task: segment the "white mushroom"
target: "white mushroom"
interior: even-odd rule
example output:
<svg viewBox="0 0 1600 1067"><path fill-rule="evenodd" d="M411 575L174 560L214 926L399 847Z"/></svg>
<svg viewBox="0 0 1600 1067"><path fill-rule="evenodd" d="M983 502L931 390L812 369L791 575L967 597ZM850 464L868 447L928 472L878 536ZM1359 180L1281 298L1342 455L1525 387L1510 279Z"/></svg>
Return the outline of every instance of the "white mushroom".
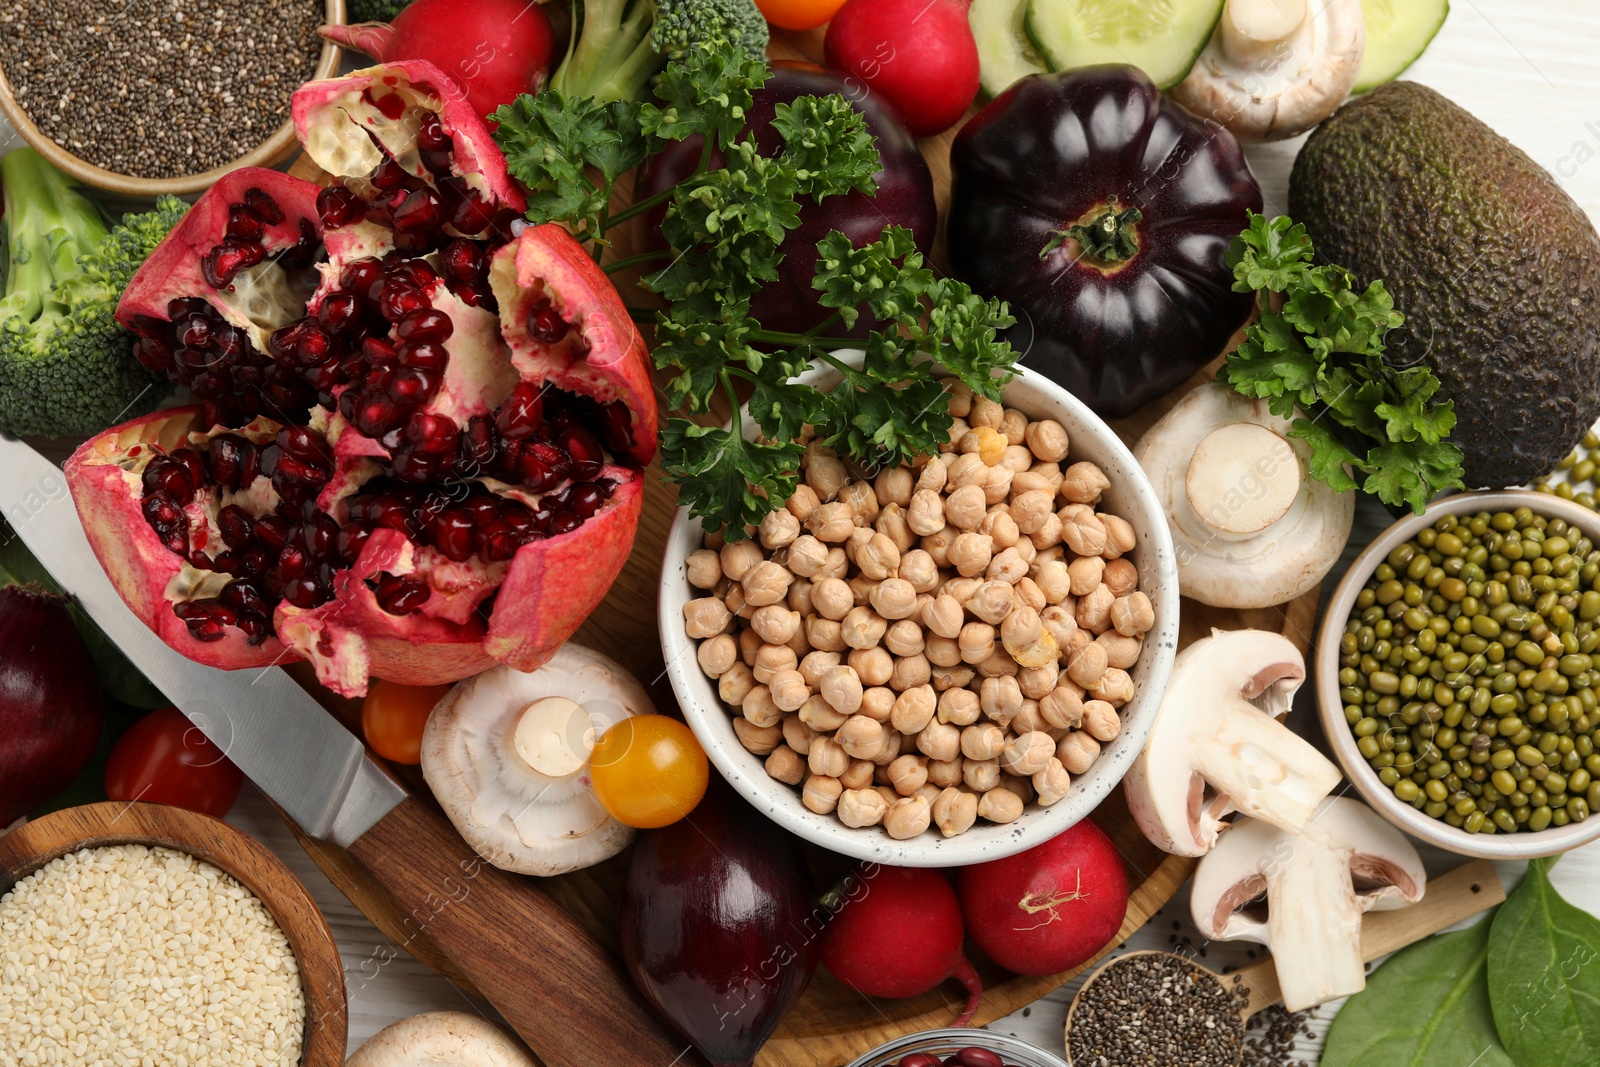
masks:
<svg viewBox="0 0 1600 1067"><path fill-rule="evenodd" d="M1350 534L1354 515L1354 492L1340 493L1309 475L1311 446L1304 440L1287 436L1291 424L1269 412L1266 401L1247 398L1222 383L1208 383L1191 391L1142 437L1134 451L1164 507L1178 557L1181 592L1206 604L1235 608L1264 608L1291 600L1316 587L1335 563Z"/></svg>
<svg viewBox="0 0 1600 1067"><path fill-rule="evenodd" d="M433 711L423 735L422 766L428 785L463 838L486 860L501 869L544 877L587 867L615 855L629 844L635 831L608 815L592 791L588 759L596 740L611 725L631 715L655 713L644 687L620 665L596 652L569 642L546 664L530 674L499 666L456 685Z"/></svg>
<svg viewBox="0 0 1600 1067"><path fill-rule="evenodd" d="M1297 836L1252 819L1242 819L1197 866L1191 892L1192 916L1200 932L1209 939L1254 941L1271 948L1286 1010L1293 1012L1363 990L1365 982L1361 945L1361 921L1364 911L1399 909L1422 899L1427 878L1419 855L1403 834L1366 806L1347 798L1328 798Z"/></svg>
<svg viewBox="0 0 1600 1067"><path fill-rule="evenodd" d="M346 1062L345 1067L537 1067L536 1061L500 1029L481 1017L463 1012L445 1011L417 1015L396 1022L370 1038Z"/></svg>
<svg viewBox="0 0 1600 1067"><path fill-rule="evenodd" d="M1353 88L1364 56L1365 22L1360 0L1228 0L1213 36L1184 81L1171 91L1174 98L1202 118L1219 123L1244 141L1271 141L1292 137L1311 128L1336 110Z"/></svg>
<svg viewBox="0 0 1600 1067"><path fill-rule="evenodd" d="M1339 768L1281 722L1306 674L1302 654L1286 637L1263 630L1218 631L1186 648L1176 658L1171 679L1146 742L1124 781L1130 811L1150 842L1169 853L1202 856L1216 845L1225 817L1238 810L1293 834L1341 779Z"/></svg>

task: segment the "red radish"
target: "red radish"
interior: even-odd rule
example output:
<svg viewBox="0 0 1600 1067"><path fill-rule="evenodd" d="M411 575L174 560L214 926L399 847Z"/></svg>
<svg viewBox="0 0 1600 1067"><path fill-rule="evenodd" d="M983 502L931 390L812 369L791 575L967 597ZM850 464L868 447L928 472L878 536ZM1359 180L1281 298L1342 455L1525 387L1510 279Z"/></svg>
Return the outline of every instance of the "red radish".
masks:
<svg viewBox="0 0 1600 1067"><path fill-rule="evenodd" d="M1046 842L1019 854L961 869L957 876L957 887L968 931L982 950L1000 966L1021 975L1047 975L1073 968L1087 961L1118 934L1127 909L1128 885L1122 858L1113 844L1098 827L1086 819Z"/></svg>
<svg viewBox="0 0 1600 1067"><path fill-rule="evenodd" d="M964 936L960 906L946 878L935 870L886 867L873 864L863 869L846 885L844 905L831 920L823 936L822 960L835 977L851 988L866 995L894 999L913 997L929 991L953 977L969 992L965 1010L952 1026L966 1026L976 1011L982 995L981 981L962 950Z"/></svg>
<svg viewBox="0 0 1600 1067"><path fill-rule="evenodd" d="M979 88L979 57L963 0L848 0L832 19L824 39L827 65L848 73L861 83L856 93L879 93L898 110L913 133L920 137L936 134L955 124L973 103Z"/></svg>
<svg viewBox="0 0 1600 1067"><path fill-rule="evenodd" d="M380 61L427 60L451 76L464 88L468 102L481 118L523 93L537 93L547 79L554 53L553 29L541 5L525 0L415 0L390 23L369 22L346 26L322 26L321 36Z"/></svg>

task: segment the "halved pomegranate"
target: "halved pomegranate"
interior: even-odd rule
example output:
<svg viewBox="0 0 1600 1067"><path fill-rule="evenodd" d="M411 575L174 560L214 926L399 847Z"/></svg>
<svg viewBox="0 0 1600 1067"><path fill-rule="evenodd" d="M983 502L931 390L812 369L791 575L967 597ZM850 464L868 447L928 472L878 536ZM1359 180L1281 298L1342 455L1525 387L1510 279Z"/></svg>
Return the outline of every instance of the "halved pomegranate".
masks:
<svg viewBox="0 0 1600 1067"><path fill-rule="evenodd" d="M140 345L196 348L213 317L247 342L226 374L203 380L181 377L194 358L174 358L175 376L195 389L200 406L150 414L88 441L67 463L69 484L100 559L128 603L166 641L190 657L227 669L305 657L328 687L349 696L364 692L370 674L409 684L448 683L501 662L529 671L544 662L599 603L626 559L642 507L642 469L653 454L657 420L647 349L614 288L582 248L558 225L524 228L515 220L522 204L497 149L471 111L428 88L444 82L427 64L392 65L305 87L294 98L308 152L334 167L335 183L321 191L282 184L283 221L264 223L263 258L290 248L272 313L242 315L233 296L243 278L260 285L260 264L224 276L249 191L273 192L231 179L208 192L157 252L169 282L131 289L118 314L145 338ZM314 292L301 275L323 247L305 255L283 230L318 218L326 242Z"/></svg>

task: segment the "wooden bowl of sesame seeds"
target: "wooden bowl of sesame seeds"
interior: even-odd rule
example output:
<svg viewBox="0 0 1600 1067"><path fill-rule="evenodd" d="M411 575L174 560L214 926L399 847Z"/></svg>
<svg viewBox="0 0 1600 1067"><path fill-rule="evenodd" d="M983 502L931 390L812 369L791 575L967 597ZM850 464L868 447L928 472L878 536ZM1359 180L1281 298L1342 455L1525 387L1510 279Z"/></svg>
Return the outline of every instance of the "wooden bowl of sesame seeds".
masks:
<svg viewBox="0 0 1600 1067"><path fill-rule="evenodd" d="M316 25L346 22L345 0L299 0L309 8L321 5L321 13L297 14L294 0L263 7L252 0L217 0L213 14L197 13L168 23L169 6L150 0L127 0L120 12L72 0L48 3L0 2L0 110L27 144L78 183L125 197L198 194L235 168L280 165L299 147L288 111L290 94L304 81L332 77L338 69L342 49L315 36ZM318 49L314 70L295 66L291 56L265 47L254 35L275 43L288 28L265 23L286 11L297 19L292 34L309 62L313 41ZM259 113L284 118L258 140L248 129ZM125 169L113 164L114 158L143 161ZM167 144L166 130L177 128L181 133ZM189 169L181 160L193 157L201 162ZM237 125L217 119L218 113L239 120ZM74 102L80 94L88 100L80 109Z"/></svg>
<svg viewBox="0 0 1600 1067"><path fill-rule="evenodd" d="M263 845L219 819L164 804L106 802L54 812L0 835L0 940L23 964L0 972L0 1033L21 1044L70 1040L77 1049L102 1039L122 1051L141 1044L175 1056L185 1039L201 1043L188 1049L190 1062L279 1067L341 1067L347 1042L347 1000L342 965L332 933L305 886ZM33 1025L40 1013L29 1009L29 996L50 1001L57 1027ZM136 1021L165 1011L184 1017L167 1020ZM64 1036L49 1031L75 1027L77 1032ZM139 997L138 1011L121 1001ZM261 991L276 983L276 997ZM49 1063L48 1050L32 1049Z"/></svg>

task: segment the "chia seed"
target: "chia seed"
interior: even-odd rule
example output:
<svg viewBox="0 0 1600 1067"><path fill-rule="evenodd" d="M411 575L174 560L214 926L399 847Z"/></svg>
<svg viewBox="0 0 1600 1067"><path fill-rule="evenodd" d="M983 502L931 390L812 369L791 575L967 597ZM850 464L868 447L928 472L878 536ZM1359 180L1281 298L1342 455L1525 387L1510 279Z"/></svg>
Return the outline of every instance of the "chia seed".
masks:
<svg viewBox="0 0 1600 1067"><path fill-rule="evenodd" d="M1074 1004L1067 1036L1067 1050L1072 1067L1149 1067L1153 1064L1183 1064L1187 1067L1238 1067L1244 1050L1244 1028L1238 1014L1247 996L1236 982L1231 989L1200 968L1168 953L1128 955L1112 962L1082 990Z"/></svg>
<svg viewBox="0 0 1600 1067"><path fill-rule="evenodd" d="M1295 1055L1295 1041L1300 1037L1312 1038L1313 1033L1308 1024L1315 1016L1315 1009L1289 1014L1279 1004L1258 1013L1250 1019L1246 1029L1244 1054L1241 1067L1295 1067L1300 1062Z"/></svg>
<svg viewBox="0 0 1600 1067"><path fill-rule="evenodd" d="M0 63L19 104L46 135L82 159L113 172L148 178L182 177L227 164L265 141L288 117L291 92L313 74L322 46L315 32L325 8L313 0L262 3L257 0L122 0L109 6L96 0L0 0Z"/></svg>

